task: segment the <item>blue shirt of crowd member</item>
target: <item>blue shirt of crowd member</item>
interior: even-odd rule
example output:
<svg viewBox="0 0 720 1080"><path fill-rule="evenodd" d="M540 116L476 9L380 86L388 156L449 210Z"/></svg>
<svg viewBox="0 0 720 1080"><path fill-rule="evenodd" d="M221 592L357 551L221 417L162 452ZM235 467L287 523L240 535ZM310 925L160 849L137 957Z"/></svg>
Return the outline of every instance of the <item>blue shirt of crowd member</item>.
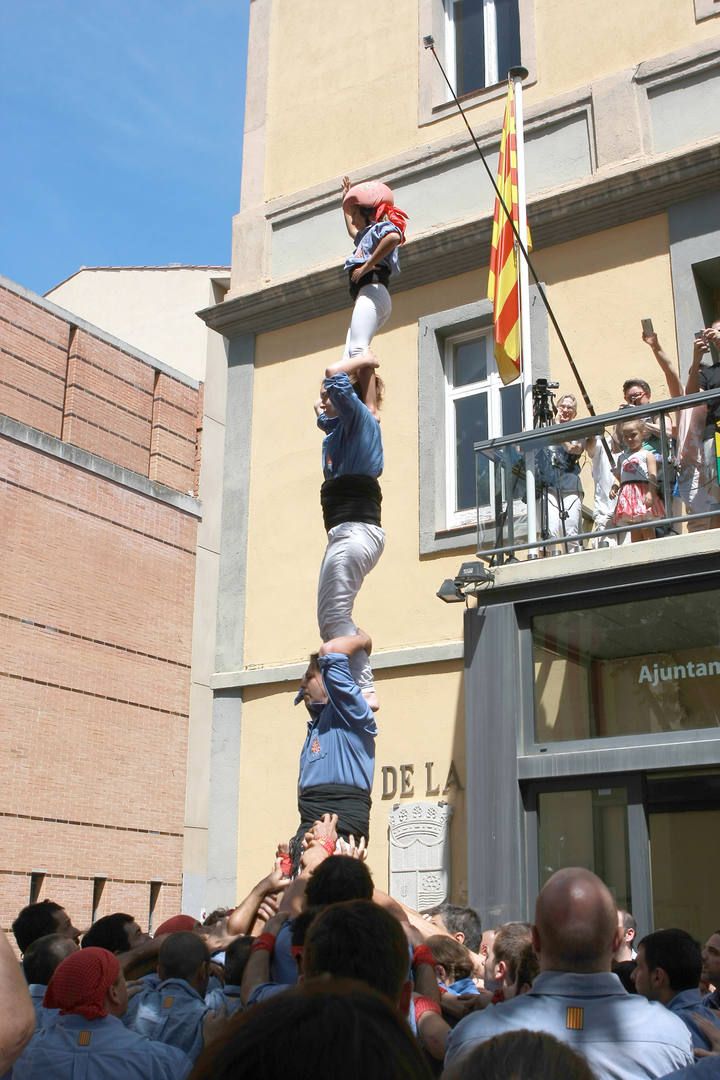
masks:
<svg viewBox="0 0 720 1080"><path fill-rule="evenodd" d="M720 1080L720 1055L713 1055L698 1060L692 1065L665 1075L661 1080Z"/></svg>
<svg viewBox="0 0 720 1080"><path fill-rule="evenodd" d="M695 1022L696 1016L701 1016L717 1025L718 1020L714 1013L703 1002L703 997L699 989L689 989L678 992L667 1004L667 1008L681 1018L688 1028L695 1048L707 1050L711 1048L709 1040Z"/></svg>
<svg viewBox="0 0 720 1080"><path fill-rule="evenodd" d="M327 703L312 702L307 705L310 716L306 738L301 751L298 785L300 793L311 787L332 784L348 785L368 792L372 789L375 758L375 739L378 731L374 716L358 686L351 675L348 656L337 653L329 653L319 658L319 666L328 699Z"/></svg>
<svg viewBox="0 0 720 1080"><path fill-rule="evenodd" d="M59 1015L59 1009L46 1008L43 1004L45 994L47 987L45 984L29 984L28 988L36 1015L36 1019L37 1027L42 1027L53 1023Z"/></svg>
<svg viewBox="0 0 720 1080"><path fill-rule="evenodd" d="M466 1017L450 1032L445 1061L447 1065L481 1042L504 1032L522 1029L549 1033L584 1055L598 1080L627 1080L662 1076L669 1071L689 1065L693 1062L692 1042L686 1026L662 1005L626 992L616 975L609 973L580 974L546 971L537 976L530 992Z"/></svg>
<svg viewBox="0 0 720 1080"><path fill-rule="evenodd" d="M325 433L322 448L322 466L325 479L330 479L349 474L366 476L377 478L382 474L384 462L380 424L357 395L347 374L341 373L324 380L324 387L337 415L331 418L324 412L317 417L317 424Z"/></svg>
<svg viewBox="0 0 720 1080"><path fill-rule="evenodd" d="M185 979L171 978L160 983L157 987L143 990L131 998L123 1022L133 1031L148 1038L177 1047L185 1052L194 1062L203 1049L203 1020L210 1011L203 998Z"/></svg>
<svg viewBox="0 0 720 1080"><path fill-rule="evenodd" d="M53 1024L38 1029L31 1041L13 1067L13 1080L91 1080L184 1080L192 1070L192 1061L180 1050L142 1037L126 1028L114 1015L91 1020L77 1014L59 1015Z"/></svg>
<svg viewBox="0 0 720 1080"><path fill-rule="evenodd" d="M223 1010L229 1016L242 1008L241 993L241 986L231 984L227 984L224 987L209 989L205 996L205 1003L212 1011Z"/></svg>
<svg viewBox="0 0 720 1080"><path fill-rule="evenodd" d="M355 248L352 255L344 262L344 270L350 270L357 266L363 265L373 254L382 239L393 232L398 234L402 240L402 233L399 227L388 221L381 221L372 224L361 230L355 235ZM391 274L398 273L400 269L398 251L396 246L389 254L380 259L377 265L385 267L389 270Z"/></svg>
<svg viewBox="0 0 720 1080"><path fill-rule="evenodd" d="M447 992L457 996L465 994L479 994L479 990L471 976L460 979L456 979L452 984L448 985L442 984Z"/></svg>

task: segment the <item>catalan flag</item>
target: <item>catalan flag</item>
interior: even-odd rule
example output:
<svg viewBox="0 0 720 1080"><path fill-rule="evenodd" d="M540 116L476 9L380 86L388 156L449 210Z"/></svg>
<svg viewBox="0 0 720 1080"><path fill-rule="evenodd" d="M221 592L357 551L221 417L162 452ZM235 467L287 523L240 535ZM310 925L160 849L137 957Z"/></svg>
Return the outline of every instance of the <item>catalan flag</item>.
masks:
<svg viewBox="0 0 720 1080"><path fill-rule="evenodd" d="M507 384L517 379L521 371L520 357L521 351L518 257L511 226L500 201L496 198L494 213L488 289L488 298L493 301L494 351L499 373L503 383ZM497 182L499 190L517 228L519 220L518 208L517 148L513 86L509 84L500 148Z"/></svg>

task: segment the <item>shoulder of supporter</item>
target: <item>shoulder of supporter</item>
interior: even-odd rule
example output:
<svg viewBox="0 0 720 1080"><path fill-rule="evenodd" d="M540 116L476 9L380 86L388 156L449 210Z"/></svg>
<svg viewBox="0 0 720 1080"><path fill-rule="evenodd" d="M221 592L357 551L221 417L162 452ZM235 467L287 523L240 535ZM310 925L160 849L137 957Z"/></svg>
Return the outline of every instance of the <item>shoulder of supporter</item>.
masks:
<svg viewBox="0 0 720 1080"><path fill-rule="evenodd" d="M354 726L364 725L370 734L376 734L377 730L373 714L351 673L349 659L345 654L329 653L319 658L319 664L328 698L341 720Z"/></svg>
<svg viewBox="0 0 720 1080"><path fill-rule="evenodd" d="M352 383L346 373L342 372L324 379L324 386L333 405L337 412L340 419L344 421L361 417L366 417L376 422L372 415L356 393Z"/></svg>

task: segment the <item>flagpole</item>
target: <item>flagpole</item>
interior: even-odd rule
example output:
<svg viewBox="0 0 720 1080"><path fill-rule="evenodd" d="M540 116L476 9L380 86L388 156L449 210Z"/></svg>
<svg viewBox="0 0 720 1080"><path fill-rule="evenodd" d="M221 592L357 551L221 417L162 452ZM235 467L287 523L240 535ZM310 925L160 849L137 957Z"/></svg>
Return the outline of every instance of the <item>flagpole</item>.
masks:
<svg viewBox="0 0 720 1080"><path fill-rule="evenodd" d="M526 258L519 258L519 298L521 345L521 365L523 416L523 431L533 429L533 380L530 325L529 282L528 264ZM527 236L527 222L522 81L529 74L526 68L518 65L507 72L513 83L516 138L517 186L518 192L518 232L524 243ZM537 523L535 481L535 456L533 451L526 455L526 479L528 542L533 544L537 539Z"/></svg>

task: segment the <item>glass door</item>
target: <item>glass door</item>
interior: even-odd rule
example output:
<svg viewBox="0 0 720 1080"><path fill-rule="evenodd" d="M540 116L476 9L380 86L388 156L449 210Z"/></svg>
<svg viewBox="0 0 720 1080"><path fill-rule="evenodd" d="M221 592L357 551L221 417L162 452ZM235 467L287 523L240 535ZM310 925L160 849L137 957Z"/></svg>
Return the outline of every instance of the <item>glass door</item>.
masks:
<svg viewBox="0 0 720 1080"><path fill-rule="evenodd" d="M528 864L527 875L531 911L535 895L553 873L562 868L578 866L592 870L607 884L619 908L633 912L644 934L650 929L651 915L649 848L642 775L634 773L593 776L532 782L523 792L526 812Z"/></svg>

